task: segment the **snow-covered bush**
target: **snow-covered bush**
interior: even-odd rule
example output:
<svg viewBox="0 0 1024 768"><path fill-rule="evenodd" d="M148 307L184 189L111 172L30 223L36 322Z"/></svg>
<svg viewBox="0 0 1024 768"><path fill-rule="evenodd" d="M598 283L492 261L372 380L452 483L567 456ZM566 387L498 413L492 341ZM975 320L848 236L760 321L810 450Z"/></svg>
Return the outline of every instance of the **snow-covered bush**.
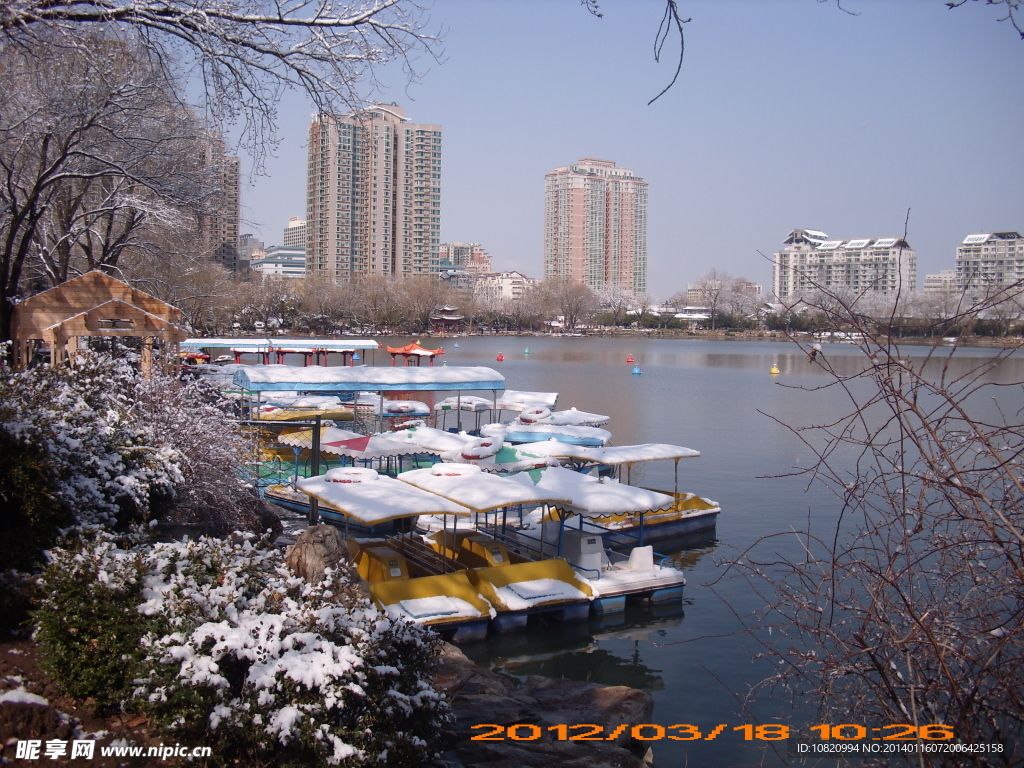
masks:
<svg viewBox="0 0 1024 768"><path fill-rule="evenodd" d="M83 641L112 649L107 653L120 659L120 669L104 668L111 687L120 689L134 675L134 697L125 700L125 708L145 711L170 739L210 745L218 761L283 765L416 766L434 749L448 709L442 697L433 690L429 674L436 651L437 636L418 625L385 619L342 572L330 572L320 584L312 585L292 575L285 565L283 552L246 533L225 540L210 539L120 548L111 533L95 532L95 540L76 551L55 550L43 584L51 593L40 613L39 640L45 651L55 646L68 653ZM119 616L107 618L97 613L105 589ZM137 642L137 655L115 645L121 641ZM92 587L74 586L95 571ZM66 605L69 599L92 606L82 610ZM57 620L61 606L71 619Z"/></svg>
<svg viewBox="0 0 1024 768"><path fill-rule="evenodd" d="M237 528L260 529L256 500L237 475L245 456L245 443L231 417L215 405L217 397L204 382L185 382L157 371L147 380L124 361L95 355L81 355L74 368L42 366L15 374L3 368L0 377L0 455L5 456L5 470L0 475L0 502L6 509L5 525L0 528L0 564L27 571L42 560L42 552L55 543L60 531L77 524L99 524L122 529L131 523L169 516L179 522L210 523L212 532L225 533Z"/></svg>
<svg viewBox="0 0 1024 768"><path fill-rule="evenodd" d="M27 553L21 536L27 532L31 545L50 546L55 529L70 522L110 525L131 518L141 519L170 504L174 494L174 484L181 480L175 447L151 442L144 426L131 413L135 404L135 372L124 362L93 356L83 356L75 368L43 366L15 373L5 370L0 380L0 431L3 443L14 455L16 465L33 471L24 475L20 486L3 489L14 514L9 553L17 561L39 557L41 549Z"/></svg>

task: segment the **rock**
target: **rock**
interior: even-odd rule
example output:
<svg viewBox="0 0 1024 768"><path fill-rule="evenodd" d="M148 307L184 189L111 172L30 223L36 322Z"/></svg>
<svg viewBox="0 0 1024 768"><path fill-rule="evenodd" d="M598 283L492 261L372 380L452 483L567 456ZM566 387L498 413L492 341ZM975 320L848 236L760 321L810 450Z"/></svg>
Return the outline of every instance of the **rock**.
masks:
<svg viewBox="0 0 1024 768"><path fill-rule="evenodd" d="M269 530L270 532L269 537L272 542L282 535L284 529L280 518L274 509L274 505L262 499L257 499L254 512L258 520L259 529L258 533L264 534Z"/></svg>
<svg viewBox="0 0 1024 768"><path fill-rule="evenodd" d="M288 547L286 554L286 564L292 572L309 582L314 583L321 581L327 568L336 568L340 562L348 557L348 550L336 528L330 525L322 524L306 528L292 546Z"/></svg>
<svg viewBox="0 0 1024 768"><path fill-rule="evenodd" d="M577 681L532 676L522 681L477 666L452 645L445 643L435 677L435 687L447 694L455 721L452 727L453 746L435 766L457 765L456 759L466 768L516 768L523 766L574 768L648 768L652 758L647 743L634 741L629 733L632 726L651 722L653 698L646 692L623 686L605 686ZM583 724L598 726L605 739L590 741L570 741L557 739L558 732L549 728L560 725L571 726ZM517 735L527 734L527 724L539 728L539 739L518 740L508 737L506 728L520 724ZM487 734L489 730L473 727L491 723L498 737L491 740L470 740ZM622 730L613 742L606 740L615 730Z"/></svg>

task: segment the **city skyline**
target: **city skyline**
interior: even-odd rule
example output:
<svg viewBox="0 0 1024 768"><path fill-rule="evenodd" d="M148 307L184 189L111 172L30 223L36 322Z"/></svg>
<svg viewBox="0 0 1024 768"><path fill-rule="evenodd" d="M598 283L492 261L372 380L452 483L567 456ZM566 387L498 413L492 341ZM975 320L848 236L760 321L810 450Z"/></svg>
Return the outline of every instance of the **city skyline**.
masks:
<svg viewBox="0 0 1024 768"><path fill-rule="evenodd" d="M650 292L663 299L712 267L770 286L772 256L792 229L809 228L852 238L902 234L909 208L907 239L918 255L918 277L953 267L957 248L967 233L1024 229L1024 194L1013 172L1024 164L1024 149L1014 139L1023 110L1018 97L1024 82L1024 44L993 8L979 4L949 11L937 0L900 3L852 0L842 6L794 0L768 4L743 2L693 3L686 12L686 58L677 84L650 107L645 103L669 81L676 62L653 63L650 51L662 3L602 4L603 20L574 3L436 1L431 22L447 28L444 62L418 61L425 76L407 87L397 67L380 72L388 87L374 97L404 105L418 120L446 126L440 240L480 242L492 256L494 269L543 274L543 175L577 157L610 157L639 170L650 186L648 269ZM273 244L290 216L301 215L305 197L305 132L311 107L289 95L279 111L282 144L255 185L243 183L243 231L256 231Z"/></svg>

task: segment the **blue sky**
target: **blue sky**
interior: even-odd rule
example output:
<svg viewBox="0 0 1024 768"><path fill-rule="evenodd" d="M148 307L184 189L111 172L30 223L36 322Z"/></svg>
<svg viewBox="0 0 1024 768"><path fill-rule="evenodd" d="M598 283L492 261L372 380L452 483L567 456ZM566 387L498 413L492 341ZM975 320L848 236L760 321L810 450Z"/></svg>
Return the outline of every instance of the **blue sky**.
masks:
<svg viewBox="0 0 1024 768"><path fill-rule="evenodd" d="M998 21L1001 9L978 2L950 11L941 0L843 0L844 13L835 3L812 0L680 0L687 42L683 70L676 85L650 107L646 103L671 80L675 50L655 64L651 50L663 7L661 0L600 0L604 18L593 17L575 0L435 0L428 11L432 23L445 29L444 61L421 60L422 79L410 86L396 70L383 73L389 87L375 96L405 106L410 120L444 126L441 241L477 241L490 251L494 268L542 274L544 173L587 156L613 160L649 181L649 292L664 299L713 267L770 287L770 256L793 227L820 229L836 239L901 235L910 208L908 239L918 254L918 277L953 266L956 246L970 232L1024 229L1024 42L1010 24ZM295 95L283 103L278 127L282 144L263 175L243 180L243 232L259 232L268 245L279 243L289 217L305 213L305 142L311 107Z"/></svg>

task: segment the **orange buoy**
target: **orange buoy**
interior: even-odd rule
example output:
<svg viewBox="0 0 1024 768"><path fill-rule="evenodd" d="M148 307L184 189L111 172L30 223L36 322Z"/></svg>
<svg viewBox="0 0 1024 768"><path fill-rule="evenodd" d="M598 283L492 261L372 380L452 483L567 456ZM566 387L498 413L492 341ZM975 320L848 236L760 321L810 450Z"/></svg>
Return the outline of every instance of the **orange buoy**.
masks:
<svg viewBox="0 0 1024 768"><path fill-rule="evenodd" d="M636 363L634 358L631 354L627 357L626 362L629 364Z"/></svg>
<svg viewBox="0 0 1024 768"><path fill-rule="evenodd" d="M500 362L504 360L504 355L501 353L499 353L496 358L497 361Z"/></svg>

